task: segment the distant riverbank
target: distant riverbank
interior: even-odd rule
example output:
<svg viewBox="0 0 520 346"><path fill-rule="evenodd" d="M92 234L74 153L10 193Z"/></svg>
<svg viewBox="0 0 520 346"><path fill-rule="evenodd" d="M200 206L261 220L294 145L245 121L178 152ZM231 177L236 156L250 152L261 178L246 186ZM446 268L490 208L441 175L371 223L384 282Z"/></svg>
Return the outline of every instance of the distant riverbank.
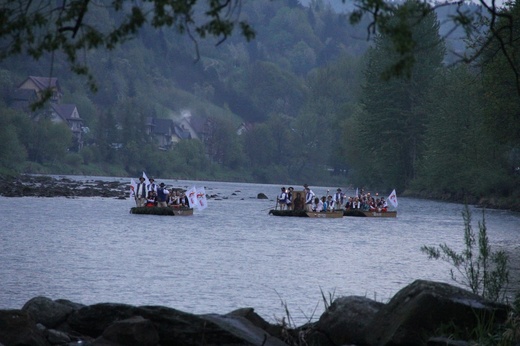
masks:
<svg viewBox="0 0 520 346"><path fill-rule="evenodd" d="M474 196L466 195L462 193L457 194L453 193L436 193L425 191L407 190L400 194L402 197L410 197L456 203L465 203L479 207L489 209L496 209L509 210L517 212L520 212L520 198L516 198L512 196L508 197L492 196L482 196L478 197Z"/></svg>
<svg viewBox="0 0 520 346"><path fill-rule="evenodd" d="M80 196L121 197L127 196L128 190L128 183L120 183L112 181L107 182L98 179L86 182L64 178L53 178L52 176L40 175L32 175L22 174L16 177L0 177L0 195L7 197L20 197L37 196L35 197ZM457 194L453 193L436 193L427 191L406 190L398 195L405 197L410 197L456 203L467 203L481 208L509 210L517 212L520 212L520 198L493 196L480 196L482 197L469 196L462 193Z"/></svg>
<svg viewBox="0 0 520 346"><path fill-rule="evenodd" d="M55 178L50 176L30 175L22 175L12 178L3 178L0 182L0 195L7 197L105 197L124 198L128 196L129 187L129 183L113 181L105 181L97 179L87 181L73 180L66 178Z"/></svg>

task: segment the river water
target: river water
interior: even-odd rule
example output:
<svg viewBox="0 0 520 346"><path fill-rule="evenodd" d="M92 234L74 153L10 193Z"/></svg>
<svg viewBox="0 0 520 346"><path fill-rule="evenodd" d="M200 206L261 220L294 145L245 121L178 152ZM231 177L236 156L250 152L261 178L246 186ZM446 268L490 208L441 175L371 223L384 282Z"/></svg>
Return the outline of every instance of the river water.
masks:
<svg viewBox="0 0 520 346"><path fill-rule="evenodd" d="M441 261L429 260L420 250L421 246L445 243L459 252L463 249L463 205L399 197L398 218L382 219L346 217L339 219L314 219L269 216L267 211L273 208L280 185L160 180L173 187L205 186L209 198L207 210L195 211L194 216L178 217L128 214L134 201L109 198L0 198L0 309L21 308L26 301L36 296L44 296L54 299L66 299L87 305L104 302L123 303L135 305L161 305L192 313L226 313L242 307L251 307L268 321L275 322L285 316L286 306L296 326L318 318L324 310L323 296L326 300L345 295L358 295L386 302L402 288L417 279L424 279L452 283L449 275L450 265ZM486 209L486 222L492 249L503 249L513 254L520 253L520 213ZM483 217L480 209L473 208L474 229L478 232L477 221ZM334 192L336 187L312 187L317 196L329 189ZM513 272L518 272L519 264L517 259L511 265ZM257 199L257 194L262 192L269 196L268 200ZM121 180L114 178L97 178L104 180ZM391 191L381 191L382 196Z"/></svg>

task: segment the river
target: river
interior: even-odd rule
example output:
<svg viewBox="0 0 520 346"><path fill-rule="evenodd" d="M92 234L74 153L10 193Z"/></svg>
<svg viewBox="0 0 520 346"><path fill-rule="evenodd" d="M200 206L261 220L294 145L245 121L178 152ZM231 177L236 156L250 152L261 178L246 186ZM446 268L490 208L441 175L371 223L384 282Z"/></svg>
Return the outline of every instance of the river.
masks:
<svg viewBox="0 0 520 346"><path fill-rule="evenodd" d="M279 217L267 215L281 186L261 184L157 180L175 187L205 186L209 198L207 210L195 211L194 216L178 217L128 214L134 201L109 198L0 198L2 229L0 233L0 309L18 309L33 296L44 296L54 299L66 299L87 305L104 302L123 303L135 305L161 305L192 313L225 313L243 307L251 307L268 321L275 322L285 316L285 306L296 325L317 319L324 310L323 296L327 300L344 295L362 295L385 303L399 290L417 279L424 279L452 283L449 275L450 265L442 261L430 260L420 250L421 246L445 243L459 252L463 249L463 205L458 204L398 197L398 218L384 219L345 217L341 219L318 219ZM520 214L502 210L485 210L488 235L493 249L503 249L511 253L520 253ZM482 219L482 211L472 207L474 228L478 232L477 221ZM335 191L336 187L312 187L315 193L322 195L328 189ZM513 272L518 273L519 263L517 258L511 265ZM269 196L268 200L257 199L257 194L262 192ZM391 190L379 192L386 196ZM107 177L98 179L121 180ZM518 286L518 279L511 284Z"/></svg>

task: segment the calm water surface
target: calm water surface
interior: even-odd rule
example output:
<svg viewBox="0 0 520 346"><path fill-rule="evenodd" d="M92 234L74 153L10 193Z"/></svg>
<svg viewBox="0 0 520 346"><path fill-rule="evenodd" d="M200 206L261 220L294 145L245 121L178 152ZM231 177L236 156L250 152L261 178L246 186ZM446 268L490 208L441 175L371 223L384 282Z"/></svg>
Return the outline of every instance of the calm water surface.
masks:
<svg viewBox="0 0 520 346"><path fill-rule="evenodd" d="M54 299L66 299L85 304L109 302L137 305L162 305L193 313L225 313L241 307L253 307L263 317L272 323L284 316L282 303L287 305L297 325L318 317L323 312L322 291L325 296L360 295L386 302L399 290L416 279L424 279L450 282L448 264L428 259L420 250L420 246L446 243L460 252L463 234L462 205L398 197L399 213L396 219L349 218L337 219L316 219L277 217L267 215L281 186L273 185L162 180L168 185L178 187L205 186L209 199L208 208L189 217L174 217L128 214L133 201L107 198L0 198L1 221L0 242L0 309L21 308L30 298L41 295ZM493 249L501 248L513 253L520 253L520 214L505 211L487 210L485 219ZM476 221L481 219L481 210L474 210L473 219L477 230ZM312 187L319 196L327 191L327 187ZM255 199L259 192L265 193L270 200ZM514 262L512 270L518 270L518 262ZM99 178L103 180L118 180L113 178Z"/></svg>

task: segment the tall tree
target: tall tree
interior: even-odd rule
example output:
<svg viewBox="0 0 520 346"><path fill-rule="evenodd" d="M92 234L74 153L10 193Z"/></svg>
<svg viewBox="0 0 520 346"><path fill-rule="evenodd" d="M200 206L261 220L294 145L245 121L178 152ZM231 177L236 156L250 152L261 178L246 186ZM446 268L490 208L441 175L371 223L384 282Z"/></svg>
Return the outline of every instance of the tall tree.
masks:
<svg viewBox="0 0 520 346"><path fill-rule="evenodd" d="M520 105L517 98L513 97L518 87L518 80L520 72L520 46L519 42L520 36L520 4L512 1L507 8L503 11L502 16L495 26L500 29L495 33L488 33L498 38L488 45L483 45L488 41L478 42L484 52L481 60L482 74L483 74L486 123L495 140L492 149L497 157L501 162L500 166L504 167L508 170L512 184L520 178ZM505 48L506 54L496 54ZM516 70L509 68L512 64Z"/></svg>
<svg viewBox="0 0 520 346"><path fill-rule="evenodd" d="M15 111L6 109L1 109L2 116L0 118L0 138L2 142L0 146L0 173L6 173L6 170L16 173L24 163L27 156L26 148L20 139L23 135L29 125L28 117L23 114L17 114Z"/></svg>
<svg viewBox="0 0 520 346"><path fill-rule="evenodd" d="M402 34L409 34L410 42L417 42L408 54L402 55L402 47L394 40L392 35L384 32L376 37L374 47L369 50L367 57L367 66L365 72L366 81L362 93L363 110L355 118L357 131L347 144L354 147L361 153L359 165L362 169L357 173L366 181L359 181L358 184L367 184L374 187L389 187L404 188L416 175L417 161L421 153L427 115L424 108L424 99L429 89L431 81L442 65L445 50L438 32L439 24L434 13L430 13L426 18L422 18L422 8L414 1L406 1L389 21L388 26L392 32L414 24L413 31L404 30ZM394 77L390 72L395 65L407 70L406 76Z"/></svg>
<svg viewBox="0 0 520 346"><path fill-rule="evenodd" d="M416 187L433 193L442 194L448 193L461 197L469 195L478 195L492 192L489 188L496 183L496 177L501 174L500 168L495 166L496 161L492 159L492 153L489 149L493 144L492 137L485 127L482 94L482 85L478 76L470 71L467 66L458 66L446 70L436 76L427 99L429 100L427 129L425 137L425 150L420 162L420 171Z"/></svg>

